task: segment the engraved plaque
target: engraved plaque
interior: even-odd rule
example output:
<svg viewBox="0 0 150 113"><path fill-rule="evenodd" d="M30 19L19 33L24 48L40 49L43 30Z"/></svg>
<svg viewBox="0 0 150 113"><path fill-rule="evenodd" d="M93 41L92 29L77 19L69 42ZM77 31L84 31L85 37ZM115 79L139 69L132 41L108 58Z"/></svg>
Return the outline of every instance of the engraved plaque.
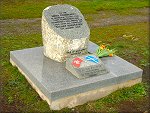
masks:
<svg viewBox="0 0 150 113"><path fill-rule="evenodd" d="M88 55L79 56L72 58L67 59L66 64L66 69L68 70L74 75L78 78L84 78L96 76L108 73L109 72L108 69L107 70L103 63L99 58L92 54L93 55L89 54L86 54Z"/></svg>
<svg viewBox="0 0 150 113"><path fill-rule="evenodd" d="M51 20L52 18L51 24L52 22L53 26L57 27L55 28L60 28L61 30L66 29L80 28L83 23L81 16L80 18L78 14L74 13L60 12L60 13L52 15Z"/></svg>

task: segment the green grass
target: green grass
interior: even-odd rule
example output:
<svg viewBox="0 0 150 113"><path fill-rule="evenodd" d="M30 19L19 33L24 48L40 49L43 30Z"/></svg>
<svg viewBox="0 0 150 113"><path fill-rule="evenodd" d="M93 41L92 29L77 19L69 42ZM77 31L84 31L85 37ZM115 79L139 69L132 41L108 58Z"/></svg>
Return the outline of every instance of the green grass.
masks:
<svg viewBox="0 0 150 113"><path fill-rule="evenodd" d="M116 105L122 101L126 101L128 100L132 101L140 99L142 97L147 95L145 90L146 90L147 85L143 84L137 84L132 87L126 88L124 88L122 89L117 91L106 97L98 100L95 102L94 103L97 110L103 110L104 108L108 110L106 111L110 111L110 106ZM112 107L115 112L117 110L113 107Z"/></svg>
<svg viewBox="0 0 150 113"><path fill-rule="evenodd" d="M119 12L123 10L124 11L127 9L138 8L149 7L148 0L74 0L76 1L68 0L31 0L11 0L13 1L5 0L1 0L1 6L0 11L1 9L0 18L1 19L8 19L25 18L41 18L42 13L43 9L47 7L47 6L59 4L70 4L77 7L83 14L96 13L101 10L115 10Z"/></svg>
<svg viewBox="0 0 150 113"><path fill-rule="evenodd" d="M29 34L27 35L17 35L5 36L1 37L0 45L1 59L0 63L1 73L1 79L3 82L3 88L4 88L2 93L7 97L7 100L8 104L16 104L17 108L21 111L26 112L55 112L50 110L49 111L49 107L47 103L41 99L38 95L32 88L21 73L19 72L17 68L13 67L9 62L9 52L13 50L23 49L28 48L40 46L42 46L42 41L41 34ZM143 68L148 65L148 58L149 54L148 49L148 27L147 23L139 23L141 24L137 24L125 26L115 26L100 28L91 29L91 41L95 42L98 44L102 44L104 43L111 47L115 48L118 50L116 54L120 56L142 68ZM134 101L142 100L144 98L148 96L147 92L148 88L148 85L144 83L141 83L129 88L125 88L117 91L104 98L97 100L98 101L89 102L83 105L75 107L74 109L81 112L91 111L96 112L117 112L118 110L117 105L122 102L127 100ZM72 110L68 108L65 108L58 112L71 112ZM140 60L141 61L145 61L145 65L141 64Z"/></svg>
<svg viewBox="0 0 150 113"><path fill-rule="evenodd" d="M103 43L104 43L111 47L116 49L117 51L117 53L116 54L127 60L136 65L139 65L139 67L143 67L141 66L143 65L141 61L143 60L146 66L146 63L148 66L149 50L149 39L148 41L149 35L148 28L148 24L144 23L139 23L141 24L137 24L125 26L115 26L100 28L96 28L91 30L91 40L99 45Z"/></svg>

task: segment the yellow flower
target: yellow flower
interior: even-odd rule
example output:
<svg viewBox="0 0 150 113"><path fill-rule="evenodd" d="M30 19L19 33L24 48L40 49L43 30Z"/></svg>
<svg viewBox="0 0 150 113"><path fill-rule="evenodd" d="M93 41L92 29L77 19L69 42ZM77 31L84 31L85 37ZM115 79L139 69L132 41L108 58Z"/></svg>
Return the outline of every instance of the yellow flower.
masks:
<svg viewBox="0 0 150 113"><path fill-rule="evenodd" d="M101 49L105 49L107 47L105 45L101 45L100 48Z"/></svg>
<svg viewBox="0 0 150 113"><path fill-rule="evenodd" d="M103 47L100 47L101 50L103 50Z"/></svg>
<svg viewBox="0 0 150 113"><path fill-rule="evenodd" d="M109 54L110 57L114 56L112 55L114 54Z"/></svg>

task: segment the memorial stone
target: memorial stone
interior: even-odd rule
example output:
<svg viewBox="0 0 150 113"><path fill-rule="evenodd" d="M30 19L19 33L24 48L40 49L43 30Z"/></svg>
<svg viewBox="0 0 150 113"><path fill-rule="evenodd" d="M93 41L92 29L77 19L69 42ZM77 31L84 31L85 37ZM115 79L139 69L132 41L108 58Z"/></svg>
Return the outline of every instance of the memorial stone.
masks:
<svg viewBox="0 0 150 113"><path fill-rule="evenodd" d="M66 107L72 108L78 105L81 105L89 101L93 101L108 95L112 92L121 88L131 86L141 82L142 78L142 72L144 71L139 68L117 56L109 57L105 57L100 59L95 56L95 52L99 46L89 41L90 31L85 20L83 16L78 9L72 6L68 5L57 5L53 6L50 6L44 9L42 19L42 27L43 47L39 47L21 50L11 51L10 54L10 61L12 65L17 67L19 70L25 77L31 85L37 92L43 100L46 100L52 110L59 110ZM85 79L77 79L79 78L87 78Z"/></svg>
<svg viewBox="0 0 150 113"><path fill-rule="evenodd" d="M66 58L71 56L75 54L87 54L88 42L89 40L90 30L83 16L80 11L76 8L70 5L53 5L55 6L50 6L46 8L43 10L42 21L42 33L44 49L44 55L56 61L60 62L64 62L66 59Z"/></svg>

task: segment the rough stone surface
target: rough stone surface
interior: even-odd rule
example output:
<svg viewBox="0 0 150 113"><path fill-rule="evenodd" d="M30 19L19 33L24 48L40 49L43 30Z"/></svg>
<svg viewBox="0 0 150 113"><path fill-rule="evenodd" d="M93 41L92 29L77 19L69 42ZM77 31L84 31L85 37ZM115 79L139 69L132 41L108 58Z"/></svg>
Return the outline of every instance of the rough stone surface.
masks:
<svg viewBox="0 0 150 113"><path fill-rule="evenodd" d="M68 70L74 75L78 78L80 79L89 77L96 76L108 73L109 72L106 68L101 60L93 54L86 54L88 55L83 55L75 57L68 58L66 61L66 69ZM87 57L91 58L87 60L86 57ZM81 63L80 61L81 59Z"/></svg>
<svg viewBox="0 0 150 113"><path fill-rule="evenodd" d="M102 61L106 67L111 72L109 73L98 76L95 76L84 79L79 79L72 75L69 71L65 69L65 63L60 63L55 61L48 58L43 55L43 47L38 47L36 48L26 49L22 50L12 51L10 53L10 59L15 63L17 67L21 69L36 86L44 93L46 97L52 101L56 100L70 96L77 94L83 93L89 91L117 84L128 81L133 79L140 78L142 77L142 73L143 71L139 68L128 62L117 56L111 57L101 58Z"/></svg>
<svg viewBox="0 0 150 113"><path fill-rule="evenodd" d="M42 21L42 33L44 49L44 55L50 58L59 62L64 62L66 59L66 57L70 57L72 51L76 53L78 53L78 51L82 51L81 54L86 54L87 52L87 47L89 39L90 31L88 26L83 16L80 11L76 8L70 5L53 5L55 6L50 6L46 8L43 10Z"/></svg>

